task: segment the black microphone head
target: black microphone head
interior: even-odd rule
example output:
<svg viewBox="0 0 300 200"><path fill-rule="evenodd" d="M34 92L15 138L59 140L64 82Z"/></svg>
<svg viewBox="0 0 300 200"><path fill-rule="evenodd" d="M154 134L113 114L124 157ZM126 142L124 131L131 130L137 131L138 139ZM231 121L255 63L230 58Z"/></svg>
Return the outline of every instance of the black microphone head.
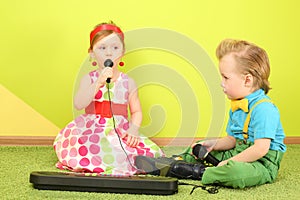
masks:
<svg viewBox="0 0 300 200"><path fill-rule="evenodd" d="M220 161L213 156L207 151L206 147L201 145L202 144L198 144L194 146L192 152L196 157L202 160L204 160L213 165L216 166L218 165Z"/></svg>
<svg viewBox="0 0 300 200"><path fill-rule="evenodd" d="M198 158L203 159L206 157L208 152L207 151L206 147L205 147L200 144L198 144L193 147L193 151L192 151L194 155Z"/></svg>
<svg viewBox="0 0 300 200"><path fill-rule="evenodd" d="M107 59L106 61L105 59L104 66L107 67L112 67L114 64L112 60L111 59ZM111 78L107 78L106 82L109 83L110 83Z"/></svg>
<svg viewBox="0 0 300 200"><path fill-rule="evenodd" d="M199 152L202 145L200 144L198 144L194 146L192 150L193 156L194 154L197 158L199 153Z"/></svg>
<svg viewBox="0 0 300 200"><path fill-rule="evenodd" d="M107 59L106 61L105 59L104 66L107 67L112 67L114 63L113 62L111 59Z"/></svg>

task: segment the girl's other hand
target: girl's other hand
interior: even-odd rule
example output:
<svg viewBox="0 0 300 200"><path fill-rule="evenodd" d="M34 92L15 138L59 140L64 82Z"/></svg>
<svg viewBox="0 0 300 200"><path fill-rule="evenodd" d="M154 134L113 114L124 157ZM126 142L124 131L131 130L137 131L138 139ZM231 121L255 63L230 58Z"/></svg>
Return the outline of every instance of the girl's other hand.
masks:
<svg viewBox="0 0 300 200"><path fill-rule="evenodd" d="M126 139L126 142L128 146L132 147L136 147L140 142L140 137L135 135L129 134L126 132L127 133L123 134L121 138L124 139Z"/></svg>

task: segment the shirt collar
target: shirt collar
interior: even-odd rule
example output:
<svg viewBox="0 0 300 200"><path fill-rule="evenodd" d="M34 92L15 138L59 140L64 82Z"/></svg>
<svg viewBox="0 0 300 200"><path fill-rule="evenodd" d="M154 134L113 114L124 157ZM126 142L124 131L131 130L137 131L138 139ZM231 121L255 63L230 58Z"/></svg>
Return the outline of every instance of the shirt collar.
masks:
<svg viewBox="0 0 300 200"><path fill-rule="evenodd" d="M249 104L256 99L260 97L265 95L265 93L263 89L259 89L257 90L245 97L246 98L248 99Z"/></svg>

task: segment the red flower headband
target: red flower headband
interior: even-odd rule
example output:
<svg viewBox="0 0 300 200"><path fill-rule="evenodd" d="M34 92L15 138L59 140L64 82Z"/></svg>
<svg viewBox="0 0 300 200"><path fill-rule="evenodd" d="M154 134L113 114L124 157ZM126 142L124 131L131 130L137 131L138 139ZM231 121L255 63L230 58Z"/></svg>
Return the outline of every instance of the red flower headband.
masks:
<svg viewBox="0 0 300 200"><path fill-rule="evenodd" d="M101 25L96 27L90 34L90 43L92 43L92 41L95 35L99 32L105 30L111 30L115 32L121 36L122 40L124 40L124 35L120 28L114 25L110 24L103 24Z"/></svg>

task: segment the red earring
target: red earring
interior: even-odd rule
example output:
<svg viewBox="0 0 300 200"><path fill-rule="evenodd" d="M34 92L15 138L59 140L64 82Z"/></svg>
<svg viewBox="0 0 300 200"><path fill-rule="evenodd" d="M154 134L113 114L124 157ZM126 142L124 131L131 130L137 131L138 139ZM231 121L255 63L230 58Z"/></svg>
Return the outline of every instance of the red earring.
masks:
<svg viewBox="0 0 300 200"><path fill-rule="evenodd" d="M95 62L94 60L92 63L92 66L96 66L97 64L96 60Z"/></svg>
<svg viewBox="0 0 300 200"><path fill-rule="evenodd" d="M119 64L119 66L122 66L120 67L124 66L124 62L120 61Z"/></svg>
<svg viewBox="0 0 300 200"><path fill-rule="evenodd" d="M91 62L92 66L96 66L97 64L97 62L96 61L92 61L93 60L91 56L89 59L90 63Z"/></svg>

